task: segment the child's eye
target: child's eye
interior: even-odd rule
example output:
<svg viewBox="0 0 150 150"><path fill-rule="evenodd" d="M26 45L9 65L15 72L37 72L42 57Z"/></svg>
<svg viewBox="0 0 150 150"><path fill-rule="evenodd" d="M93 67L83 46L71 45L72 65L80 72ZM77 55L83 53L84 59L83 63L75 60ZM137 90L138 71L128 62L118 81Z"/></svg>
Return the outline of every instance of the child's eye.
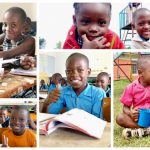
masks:
<svg viewBox="0 0 150 150"><path fill-rule="evenodd" d="M99 25L105 25L107 22L104 20L100 20L99 23Z"/></svg>
<svg viewBox="0 0 150 150"><path fill-rule="evenodd" d="M84 69L78 69L79 74L80 73L84 71Z"/></svg>
<svg viewBox="0 0 150 150"><path fill-rule="evenodd" d="M66 72L68 74L72 73L72 70L67 69Z"/></svg>
<svg viewBox="0 0 150 150"><path fill-rule="evenodd" d="M11 28L15 28L16 26L16 24L11 24Z"/></svg>
<svg viewBox="0 0 150 150"><path fill-rule="evenodd" d="M90 23L91 21L88 19L84 19L82 20L81 21L82 25L86 25Z"/></svg>

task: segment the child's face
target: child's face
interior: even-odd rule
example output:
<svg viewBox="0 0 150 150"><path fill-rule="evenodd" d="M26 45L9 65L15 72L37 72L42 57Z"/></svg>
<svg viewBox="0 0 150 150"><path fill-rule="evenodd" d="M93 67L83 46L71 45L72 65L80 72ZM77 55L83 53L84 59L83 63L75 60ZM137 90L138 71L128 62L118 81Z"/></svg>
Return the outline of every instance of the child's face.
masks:
<svg viewBox="0 0 150 150"><path fill-rule="evenodd" d="M86 87L87 81L87 77L89 76L91 71L88 67L86 61L84 59L80 58L72 57L74 58L70 58L66 64L66 74L68 83L75 89L84 89L85 85Z"/></svg>
<svg viewBox="0 0 150 150"><path fill-rule="evenodd" d="M3 25L3 31L5 34L7 39L14 41L16 41L22 36L22 32L24 27L24 24L19 14L7 12L4 14Z"/></svg>
<svg viewBox="0 0 150 150"><path fill-rule="evenodd" d="M22 109L18 110L12 110L10 121L10 127L11 127L14 134L17 135L22 135L24 133L28 120L28 112L26 110Z"/></svg>
<svg viewBox="0 0 150 150"><path fill-rule="evenodd" d="M56 84L56 85L60 83L59 79L54 75L53 74L51 82L54 84Z"/></svg>
<svg viewBox="0 0 150 150"><path fill-rule="evenodd" d="M150 37L150 12L146 11L145 11L141 14L139 14L139 17L138 15L133 24L133 25L135 29L139 35L140 36L146 39L149 39Z"/></svg>
<svg viewBox="0 0 150 150"><path fill-rule="evenodd" d="M80 37L85 34L86 34L87 38L91 41L98 37L102 36L103 35L107 32L110 21L110 9L108 5L104 4L96 3L87 4L89 3L85 4L80 4L79 8L79 12L74 16L74 22L77 27L77 31Z"/></svg>
<svg viewBox="0 0 150 150"><path fill-rule="evenodd" d="M7 118L8 114L7 110L0 110L0 123L3 123L6 118Z"/></svg>
<svg viewBox="0 0 150 150"><path fill-rule="evenodd" d="M96 85L99 87L103 88L105 91L109 83L109 78L106 76L98 76L96 80Z"/></svg>
<svg viewBox="0 0 150 150"><path fill-rule="evenodd" d="M150 67L150 62L144 66L144 70L143 68L139 76L142 78L142 82L143 82L145 86L150 85L150 69L149 65Z"/></svg>

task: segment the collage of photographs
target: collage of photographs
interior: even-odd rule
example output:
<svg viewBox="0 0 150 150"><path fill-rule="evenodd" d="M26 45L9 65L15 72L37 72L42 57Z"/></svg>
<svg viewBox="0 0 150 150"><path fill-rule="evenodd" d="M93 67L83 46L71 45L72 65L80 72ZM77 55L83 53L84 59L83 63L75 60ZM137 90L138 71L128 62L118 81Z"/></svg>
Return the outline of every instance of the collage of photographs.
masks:
<svg viewBox="0 0 150 150"><path fill-rule="evenodd" d="M10 147L17 148L33 148L37 149L50 148L50 149L57 148L96 148L115 149L138 148L150 149L150 3L144 1L140 2L129 1L115 2L108 1L104 2L100 1L61 1L51 2L47 0L13 0L0 0L0 148L5 149Z"/></svg>

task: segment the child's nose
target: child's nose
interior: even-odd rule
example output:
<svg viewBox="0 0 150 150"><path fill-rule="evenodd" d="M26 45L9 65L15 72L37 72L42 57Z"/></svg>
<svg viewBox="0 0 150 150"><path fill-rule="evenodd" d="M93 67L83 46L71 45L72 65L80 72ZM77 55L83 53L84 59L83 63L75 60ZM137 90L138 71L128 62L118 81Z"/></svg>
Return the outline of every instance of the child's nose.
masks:
<svg viewBox="0 0 150 150"><path fill-rule="evenodd" d="M144 23L144 28L147 28L145 29L150 28L150 26L147 22L145 25Z"/></svg>
<svg viewBox="0 0 150 150"><path fill-rule="evenodd" d="M98 26L96 24L92 24L89 28L89 31L92 32L97 32L98 30Z"/></svg>

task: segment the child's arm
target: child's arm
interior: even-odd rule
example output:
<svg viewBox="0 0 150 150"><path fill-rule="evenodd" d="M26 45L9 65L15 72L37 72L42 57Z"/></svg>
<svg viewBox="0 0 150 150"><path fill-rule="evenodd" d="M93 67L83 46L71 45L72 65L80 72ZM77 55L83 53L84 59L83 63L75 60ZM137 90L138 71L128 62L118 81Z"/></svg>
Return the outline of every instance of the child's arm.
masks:
<svg viewBox="0 0 150 150"><path fill-rule="evenodd" d="M135 108L132 109L128 106L124 105L123 108L123 112L127 115L131 117L133 121L137 122L138 121L139 113L139 109Z"/></svg>
<svg viewBox="0 0 150 150"><path fill-rule="evenodd" d="M36 128L36 124L34 122L30 117L29 120L29 127L34 130L38 129Z"/></svg>
<svg viewBox="0 0 150 150"><path fill-rule="evenodd" d="M33 54L35 51L35 39L32 37L28 37L24 42L16 47L11 49L7 51L1 51L0 53L0 57L2 57L4 59L9 59L22 54L35 55Z"/></svg>
<svg viewBox="0 0 150 150"><path fill-rule="evenodd" d="M56 102L60 97L61 93L59 85L57 85L57 88L52 90L48 95L43 105L42 112L46 112L48 107L51 103Z"/></svg>
<svg viewBox="0 0 150 150"><path fill-rule="evenodd" d="M31 69L35 67L36 67L36 59L34 57L30 56L25 56L21 57L20 61L20 65L22 68L26 70Z"/></svg>
<svg viewBox="0 0 150 150"><path fill-rule="evenodd" d="M87 38L85 33L83 36L82 34L83 44L82 49L106 49L110 47L110 43L108 41L106 44L106 38L102 36L100 37L95 38L95 39L91 41L90 42Z"/></svg>

